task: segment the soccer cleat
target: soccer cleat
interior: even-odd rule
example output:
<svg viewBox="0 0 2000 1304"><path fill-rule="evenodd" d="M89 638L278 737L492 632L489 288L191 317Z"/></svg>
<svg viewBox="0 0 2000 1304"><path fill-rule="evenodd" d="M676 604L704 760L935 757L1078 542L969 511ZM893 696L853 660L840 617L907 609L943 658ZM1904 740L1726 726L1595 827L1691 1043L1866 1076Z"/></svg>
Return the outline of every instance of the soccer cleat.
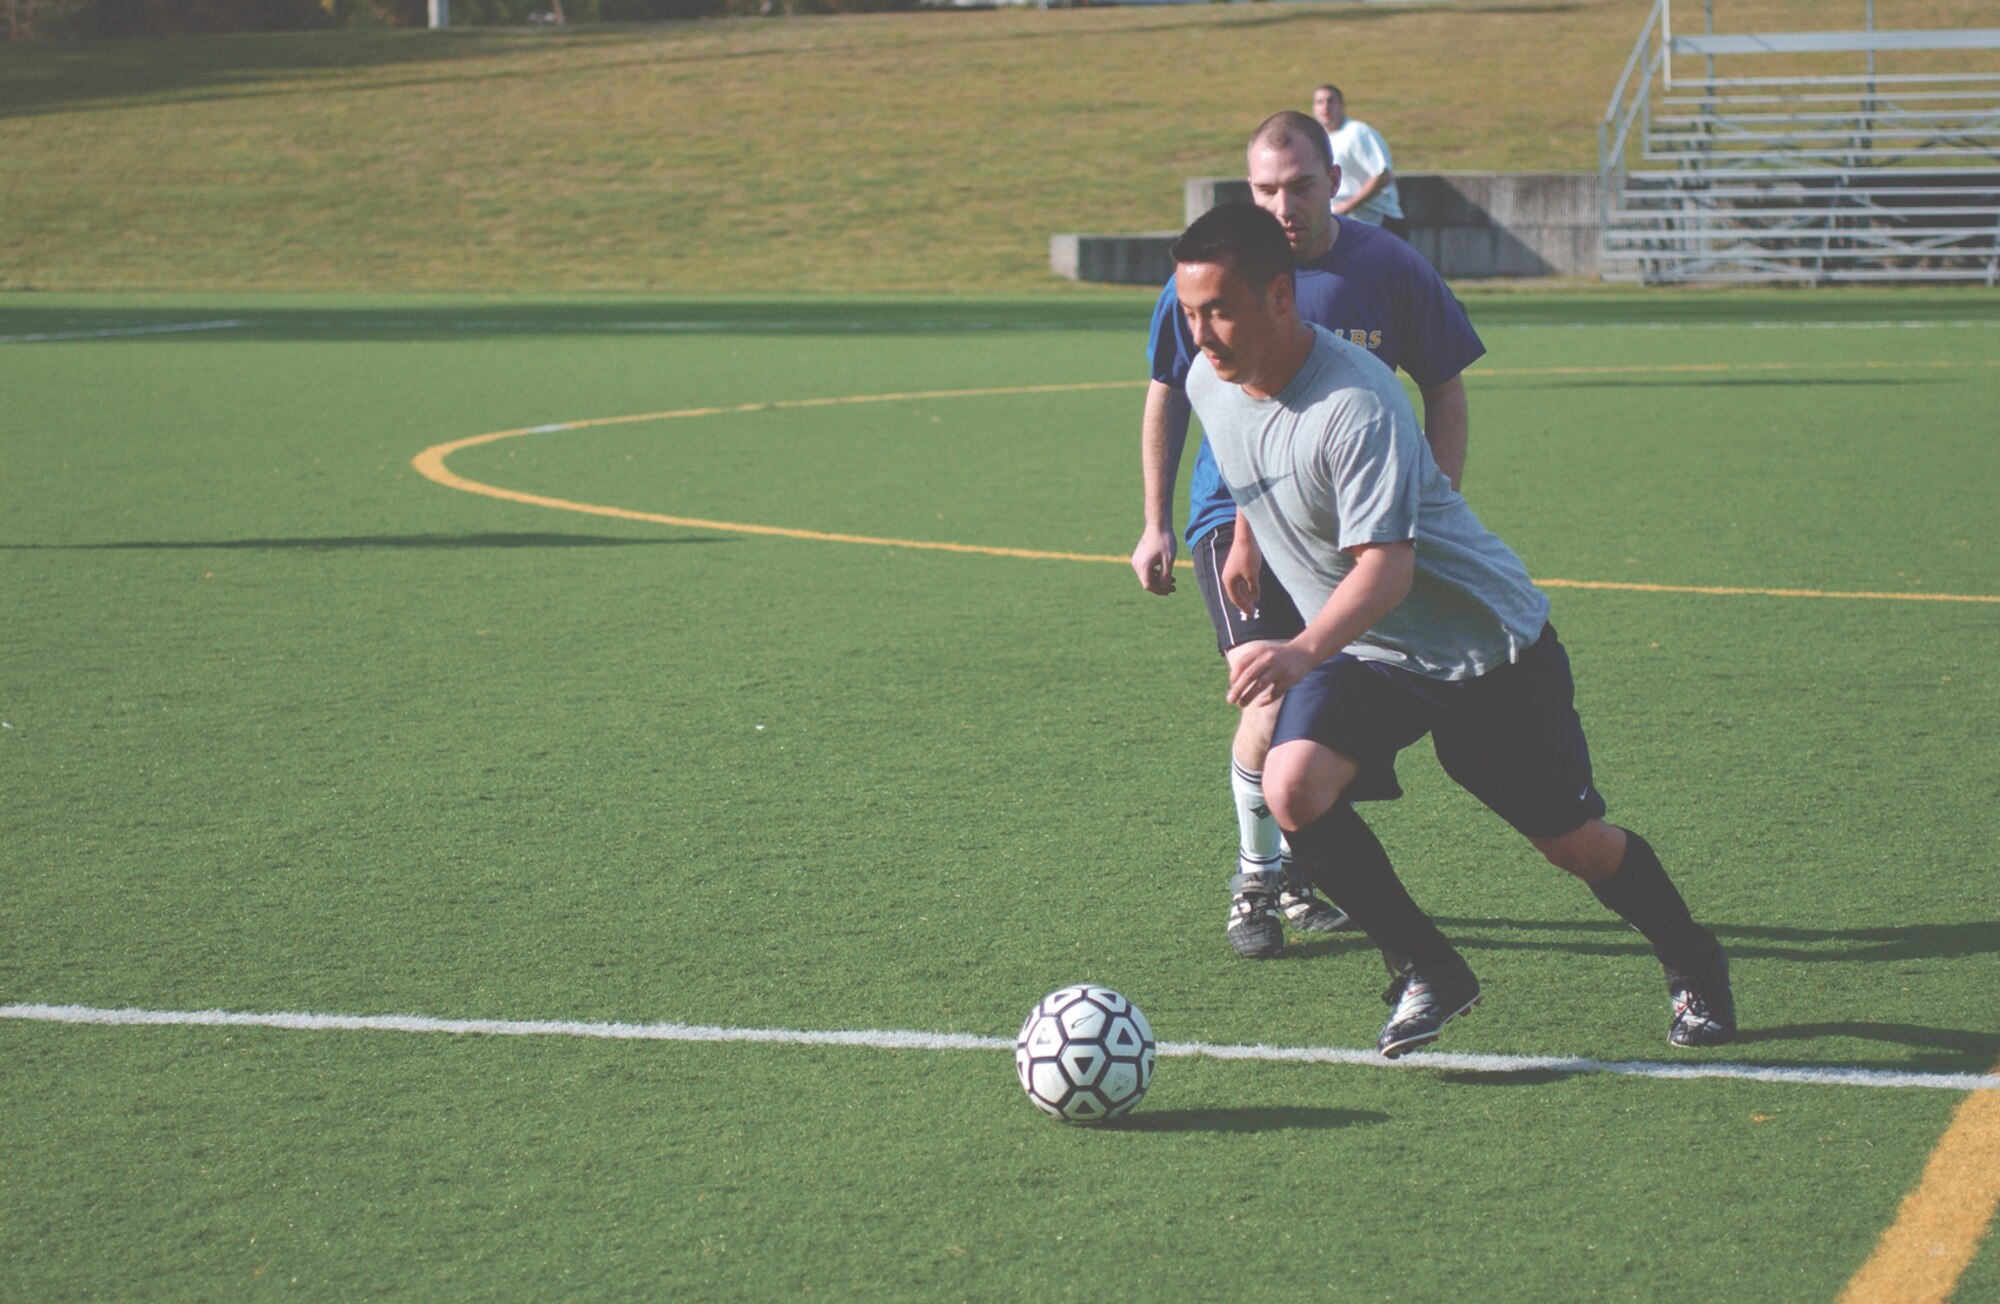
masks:
<svg viewBox="0 0 2000 1304"><path fill-rule="evenodd" d="M1279 909L1292 928L1303 932L1318 933L1335 931L1347 926L1350 921L1346 913L1319 896L1309 884L1293 878L1286 878L1281 885L1278 900Z"/></svg>
<svg viewBox="0 0 2000 1304"><path fill-rule="evenodd" d="M1279 910L1274 874L1239 873L1230 880L1232 902L1227 922L1227 936L1235 952L1247 958L1261 958L1278 954L1283 948L1283 920Z"/></svg>
<svg viewBox="0 0 2000 1304"><path fill-rule="evenodd" d="M1454 954L1447 961L1411 967L1399 975L1384 994L1384 1000L1394 1008L1378 1039L1378 1051L1387 1058L1394 1059L1408 1051L1437 1040L1445 1024L1481 1001L1478 981L1463 960Z"/></svg>
<svg viewBox="0 0 2000 1304"><path fill-rule="evenodd" d="M1672 1007L1669 1038L1670 1045L1695 1048L1721 1045L1731 1039L1736 1030L1736 1012L1730 983L1726 951L1718 942L1707 958L1683 972L1668 969L1669 990Z"/></svg>

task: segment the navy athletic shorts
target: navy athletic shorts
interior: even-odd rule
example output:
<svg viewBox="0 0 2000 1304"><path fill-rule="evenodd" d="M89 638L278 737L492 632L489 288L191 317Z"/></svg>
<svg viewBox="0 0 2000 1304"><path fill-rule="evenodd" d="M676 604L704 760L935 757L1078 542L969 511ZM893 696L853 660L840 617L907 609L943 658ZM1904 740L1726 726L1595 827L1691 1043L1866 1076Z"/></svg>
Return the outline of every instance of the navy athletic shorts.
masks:
<svg viewBox="0 0 2000 1304"><path fill-rule="evenodd" d="M1233 542L1233 522L1226 522L1195 541L1192 560L1210 618L1216 630L1218 650L1226 655L1231 649L1249 641L1287 641L1302 632L1306 625L1288 594L1267 565L1261 571L1258 608L1253 616L1246 618L1222 592L1221 573Z"/></svg>
<svg viewBox="0 0 2000 1304"><path fill-rule="evenodd" d="M1361 765L1362 773L1347 795L1351 800L1369 799L1366 780L1392 768L1396 753L1429 733L1440 765L1451 778L1528 838L1550 838L1566 834L1605 814L1606 805L1594 786L1586 739L1574 703L1569 659L1552 626L1547 626L1519 661L1463 682L1430 679L1398 667L1341 653L1318 666L1285 695L1275 729L1273 747L1303 738L1317 741Z"/></svg>

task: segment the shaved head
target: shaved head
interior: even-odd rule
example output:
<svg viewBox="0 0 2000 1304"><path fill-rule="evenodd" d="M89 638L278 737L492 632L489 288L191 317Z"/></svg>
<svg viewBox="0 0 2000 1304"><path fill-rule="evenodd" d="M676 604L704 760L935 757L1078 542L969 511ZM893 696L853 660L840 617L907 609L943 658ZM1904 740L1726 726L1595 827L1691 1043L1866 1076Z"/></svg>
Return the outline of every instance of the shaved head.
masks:
<svg viewBox="0 0 2000 1304"><path fill-rule="evenodd" d="M1261 147L1283 149L1294 143L1302 144L1312 149L1329 170L1334 164L1330 142L1324 128L1310 116L1294 110L1286 110L1273 114L1262 122L1249 139L1247 150L1252 153Z"/></svg>

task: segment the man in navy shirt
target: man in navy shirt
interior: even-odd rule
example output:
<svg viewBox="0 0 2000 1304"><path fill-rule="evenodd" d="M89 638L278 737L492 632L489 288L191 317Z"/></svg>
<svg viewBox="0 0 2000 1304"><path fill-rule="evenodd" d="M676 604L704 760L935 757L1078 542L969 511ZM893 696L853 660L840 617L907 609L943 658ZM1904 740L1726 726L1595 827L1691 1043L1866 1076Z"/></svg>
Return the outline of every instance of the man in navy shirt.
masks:
<svg viewBox="0 0 2000 1304"><path fill-rule="evenodd" d="M1461 372L1486 350L1444 281L1410 245L1377 227L1330 212L1339 177L1324 130L1308 115L1287 111L1272 115L1252 134L1246 154L1254 203L1280 220L1297 264L1297 304L1304 321L1325 327L1411 376L1422 395L1424 432L1435 460L1455 488L1460 484L1466 453L1468 414ZM1261 774L1277 713L1276 701L1243 707L1232 746L1231 789L1240 835L1226 934L1239 955L1274 955L1282 949L1284 921L1309 932L1339 928L1345 916L1283 871L1284 840L1262 797ZM1156 305L1150 340L1150 379L1142 423L1142 467L1145 528L1130 561L1143 587L1157 595L1171 594L1177 545L1171 500L1191 416L1184 383L1196 349L1171 280ZM1305 624L1275 576L1262 576L1259 607L1247 618L1226 600L1219 579L1233 539L1235 507L1204 441L1191 473L1187 542L1222 654L1234 665L1259 644L1291 639ZM1358 787L1356 797L1393 796L1392 775Z"/></svg>

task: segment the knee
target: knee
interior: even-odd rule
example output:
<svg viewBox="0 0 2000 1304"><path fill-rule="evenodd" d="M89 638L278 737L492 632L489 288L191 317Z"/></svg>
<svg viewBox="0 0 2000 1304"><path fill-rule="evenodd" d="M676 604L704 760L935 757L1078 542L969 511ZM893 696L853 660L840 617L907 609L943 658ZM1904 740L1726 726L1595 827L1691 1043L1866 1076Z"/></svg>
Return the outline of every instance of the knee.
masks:
<svg viewBox="0 0 2000 1304"><path fill-rule="evenodd" d="M1601 820L1592 821L1568 834L1553 838L1531 840L1538 850L1555 866L1587 882L1599 882L1615 873L1624 858L1626 831Z"/></svg>
<svg viewBox="0 0 2000 1304"><path fill-rule="evenodd" d="M1330 804L1317 806L1298 784L1282 783L1274 784L1269 769L1265 771L1264 790L1266 804L1281 827L1287 829L1298 829L1318 818Z"/></svg>
<svg viewBox="0 0 2000 1304"><path fill-rule="evenodd" d="M1332 755L1316 745L1292 743L1273 749L1265 763L1263 788L1266 804L1281 827L1295 830L1312 823L1325 814L1340 797L1350 775Z"/></svg>

